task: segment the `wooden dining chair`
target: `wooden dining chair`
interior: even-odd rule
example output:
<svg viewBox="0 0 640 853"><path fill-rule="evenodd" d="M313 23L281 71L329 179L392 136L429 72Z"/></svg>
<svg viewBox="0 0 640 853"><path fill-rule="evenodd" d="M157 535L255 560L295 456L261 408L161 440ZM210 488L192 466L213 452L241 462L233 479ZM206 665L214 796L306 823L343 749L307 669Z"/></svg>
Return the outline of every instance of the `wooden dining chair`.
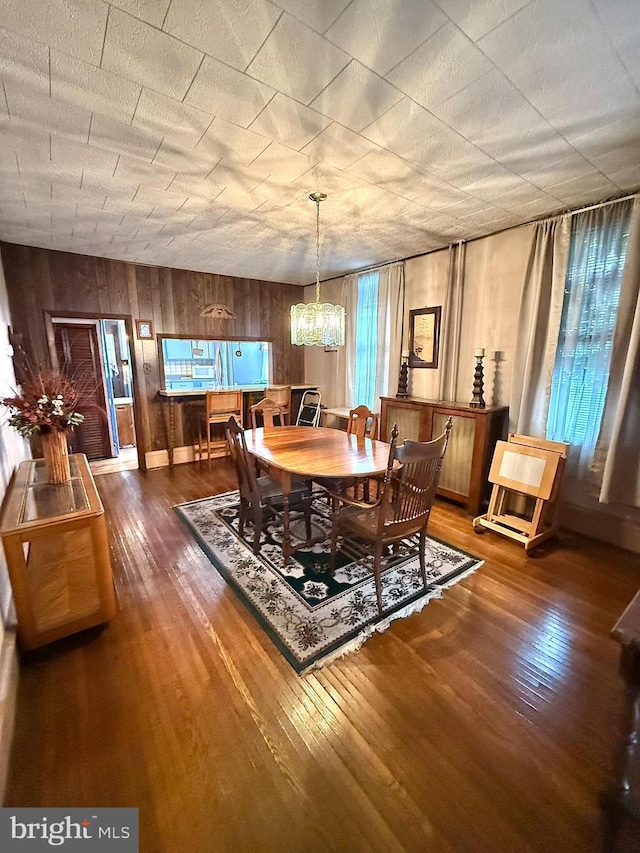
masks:
<svg viewBox="0 0 640 853"><path fill-rule="evenodd" d="M395 548L395 557L414 552L416 547L405 543L409 536L419 535L418 549L421 575L425 592L427 587L425 552L427 528L452 424L450 417L442 434L432 441L423 443L408 441L396 448L398 433L397 423L393 427L389 459L380 496L374 505L350 499L343 494L332 495L331 570L335 567L338 538L343 534L343 550L348 550L344 533L356 538L360 548L363 542L372 557L379 613L383 610L381 577L383 552L391 545ZM396 460L400 467L394 471Z"/></svg>
<svg viewBox="0 0 640 853"><path fill-rule="evenodd" d="M251 427L254 429L261 425L266 429L274 428L275 424L274 418L277 416L281 425L284 413L283 408L268 396L250 407L249 410L251 423ZM262 423L258 423L260 415Z"/></svg>
<svg viewBox="0 0 640 853"><path fill-rule="evenodd" d="M347 433L355 435L359 437L367 437L374 439L378 439L379 423L379 415L372 412L366 405L360 405L350 410L347 425Z"/></svg>
<svg viewBox="0 0 640 853"><path fill-rule="evenodd" d="M359 439L367 437L375 440L378 436L379 416L371 411L367 406L362 405L350 410L347 425L347 434L354 435ZM357 497L355 491L361 483L364 501L368 502L370 495L370 478L360 481L354 478L345 479L331 478L319 478L314 481L329 492L334 493L353 491L353 496Z"/></svg>
<svg viewBox="0 0 640 853"><path fill-rule="evenodd" d="M199 458L202 462L205 443L207 449L208 469L211 470L211 462L212 450L216 444L212 435L212 427L216 424L226 424L231 416L235 417L238 422L242 425L242 390L233 390L215 391L211 390L206 392L205 411L200 417L199 440Z"/></svg>
<svg viewBox="0 0 640 853"><path fill-rule="evenodd" d="M225 431L230 450L231 459L237 476L240 500L239 519L239 534L243 536L245 524L250 518L254 523L253 553L258 554L261 546L261 536L266 520L273 517L280 518L284 525L284 518L282 514L284 499L280 483L270 476L257 476L255 460L248 451L244 431L232 416L227 423ZM302 478L293 477L289 498L290 508L295 511L301 509L304 515L307 541L311 539L311 482Z"/></svg>
<svg viewBox="0 0 640 853"><path fill-rule="evenodd" d="M280 408L281 412L279 420L280 424L290 424L291 400L291 394L292 390L291 385L281 385L279 386L271 386L266 389L265 393L265 397L271 399Z"/></svg>

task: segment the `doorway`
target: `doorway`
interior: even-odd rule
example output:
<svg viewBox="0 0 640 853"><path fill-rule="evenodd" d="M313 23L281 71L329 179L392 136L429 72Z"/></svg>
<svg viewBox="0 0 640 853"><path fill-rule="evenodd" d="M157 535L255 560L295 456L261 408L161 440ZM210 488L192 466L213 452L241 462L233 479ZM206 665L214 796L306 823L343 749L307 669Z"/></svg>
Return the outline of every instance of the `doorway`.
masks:
<svg viewBox="0 0 640 853"><path fill-rule="evenodd" d="M95 473L105 473L139 467L139 452L135 423L135 404L131 352L125 319L109 317L87 319L76 317L51 317L52 336L58 366L76 381L79 393L78 408L85 416L84 422L73 431L70 441L72 452L85 453Z"/></svg>

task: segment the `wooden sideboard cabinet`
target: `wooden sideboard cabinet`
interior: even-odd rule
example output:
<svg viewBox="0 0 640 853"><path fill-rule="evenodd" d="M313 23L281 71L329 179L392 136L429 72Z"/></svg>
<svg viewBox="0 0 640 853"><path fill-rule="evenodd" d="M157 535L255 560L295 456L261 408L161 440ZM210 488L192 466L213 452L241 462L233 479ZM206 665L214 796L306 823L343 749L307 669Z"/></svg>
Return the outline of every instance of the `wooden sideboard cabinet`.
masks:
<svg viewBox="0 0 640 853"><path fill-rule="evenodd" d="M116 607L104 510L85 456L73 453L70 457L71 479L61 485L48 482L43 460L27 460L20 464L5 496L0 523L0 532L5 552L17 617L18 639L22 648L30 650L68 635L105 622L115 615Z"/></svg>
<svg viewBox="0 0 640 853"><path fill-rule="evenodd" d="M399 444L406 439L417 441L428 441L442 433L447 419L451 415L453 427L440 478L438 491L440 495L465 505L470 515L477 516L491 493L487 478L496 441L506 437L508 426L508 407L474 407L464 404L411 398L381 397L381 440L388 440L393 424L397 421L399 429Z"/></svg>

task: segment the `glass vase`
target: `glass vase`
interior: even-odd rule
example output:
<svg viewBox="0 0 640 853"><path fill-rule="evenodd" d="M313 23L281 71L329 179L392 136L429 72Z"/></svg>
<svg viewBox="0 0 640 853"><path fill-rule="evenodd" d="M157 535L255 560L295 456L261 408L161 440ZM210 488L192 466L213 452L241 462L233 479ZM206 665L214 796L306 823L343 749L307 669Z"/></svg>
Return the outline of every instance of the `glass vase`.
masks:
<svg viewBox="0 0 640 853"><path fill-rule="evenodd" d="M41 438L42 448L49 482L57 484L66 482L71 479L67 440L67 435L65 431L53 430L48 432L41 432Z"/></svg>

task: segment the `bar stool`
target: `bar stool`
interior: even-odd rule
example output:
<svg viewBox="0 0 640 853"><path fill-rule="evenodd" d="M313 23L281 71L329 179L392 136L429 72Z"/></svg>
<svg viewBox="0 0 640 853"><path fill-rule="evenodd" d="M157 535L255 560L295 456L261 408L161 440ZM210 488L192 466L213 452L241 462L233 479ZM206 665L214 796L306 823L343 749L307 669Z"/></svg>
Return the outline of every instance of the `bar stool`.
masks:
<svg viewBox="0 0 640 853"><path fill-rule="evenodd" d="M204 446L206 439L208 466L208 470L211 471L211 453L214 446L211 432L213 424L226 424L232 415L242 427L242 390L226 390L222 391L206 391L205 411L201 416L199 435L199 458L202 462Z"/></svg>

